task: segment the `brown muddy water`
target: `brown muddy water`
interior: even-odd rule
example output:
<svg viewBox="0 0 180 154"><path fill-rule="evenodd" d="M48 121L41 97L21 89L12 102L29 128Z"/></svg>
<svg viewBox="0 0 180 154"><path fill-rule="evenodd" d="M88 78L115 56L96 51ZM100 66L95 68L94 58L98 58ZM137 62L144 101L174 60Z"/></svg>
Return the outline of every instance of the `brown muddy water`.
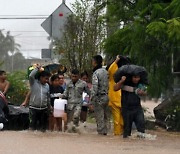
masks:
<svg viewBox="0 0 180 154"><path fill-rule="evenodd" d="M107 136L98 136L95 132L91 132L80 134L71 133L53 132L48 132L44 133L35 131L36 132L28 131L0 131L0 154L82 154L125 154L180 154L180 133L170 133L163 130L157 130L155 131L149 131L148 133L157 135L157 139L153 140L135 138L123 139L122 136L114 136L111 134Z"/></svg>
<svg viewBox="0 0 180 154"><path fill-rule="evenodd" d="M106 136L101 136L97 135L96 130L96 125L88 123L86 129L80 134L71 133L53 132L48 131L44 133L35 131L0 131L0 154L180 154L180 133L171 133L159 128L153 131L148 131L146 132L157 136L155 140L144 139L140 139L136 137L134 137L127 139L123 139L122 136L113 136L112 133ZM149 109L150 116L153 109L157 104L150 102L146 102L142 104Z"/></svg>

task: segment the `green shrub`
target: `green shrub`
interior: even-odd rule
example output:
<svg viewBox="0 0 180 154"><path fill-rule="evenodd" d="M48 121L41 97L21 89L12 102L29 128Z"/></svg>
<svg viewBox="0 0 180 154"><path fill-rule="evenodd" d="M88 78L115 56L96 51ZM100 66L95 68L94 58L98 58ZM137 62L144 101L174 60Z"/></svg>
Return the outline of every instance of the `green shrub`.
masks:
<svg viewBox="0 0 180 154"><path fill-rule="evenodd" d="M26 77L26 73L18 71L19 72L13 72L15 73L8 74L8 80L10 83L10 87L7 94L8 101L13 104L19 105L23 102L28 91L28 87Z"/></svg>

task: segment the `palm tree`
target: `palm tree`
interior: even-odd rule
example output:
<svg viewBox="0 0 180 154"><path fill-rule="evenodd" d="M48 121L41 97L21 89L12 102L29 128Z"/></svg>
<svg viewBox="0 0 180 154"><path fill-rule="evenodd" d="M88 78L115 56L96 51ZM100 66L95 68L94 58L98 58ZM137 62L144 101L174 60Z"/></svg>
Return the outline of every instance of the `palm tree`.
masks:
<svg viewBox="0 0 180 154"><path fill-rule="evenodd" d="M18 52L19 50L20 45L16 43L15 44L15 40L14 37L9 33L11 32L7 32L4 36L3 30L0 30L0 51L1 55L0 60L0 66L5 62L3 61L8 61L9 57L8 51L9 53L10 51L11 55L14 55L14 52Z"/></svg>

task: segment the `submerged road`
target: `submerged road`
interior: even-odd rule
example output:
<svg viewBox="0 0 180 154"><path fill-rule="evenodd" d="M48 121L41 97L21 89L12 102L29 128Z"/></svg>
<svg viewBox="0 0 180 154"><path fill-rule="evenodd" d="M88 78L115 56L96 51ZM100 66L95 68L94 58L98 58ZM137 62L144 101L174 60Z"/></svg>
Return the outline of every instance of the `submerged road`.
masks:
<svg viewBox="0 0 180 154"><path fill-rule="evenodd" d="M112 134L107 136L100 136L93 132L89 133L79 134L73 134L58 132L48 132L44 133L35 131L36 132L28 131L0 131L0 154L84 154L143 154L180 154L180 133L170 133L163 130L157 130L155 131L148 131L148 133L157 135L157 139L153 140L135 138L123 139L122 136L113 136Z"/></svg>

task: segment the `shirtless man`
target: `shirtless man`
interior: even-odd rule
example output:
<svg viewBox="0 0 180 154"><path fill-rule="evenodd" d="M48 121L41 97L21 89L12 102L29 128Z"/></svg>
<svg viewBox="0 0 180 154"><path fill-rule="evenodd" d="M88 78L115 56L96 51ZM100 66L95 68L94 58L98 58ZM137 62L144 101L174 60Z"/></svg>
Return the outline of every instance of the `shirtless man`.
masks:
<svg viewBox="0 0 180 154"><path fill-rule="evenodd" d="M9 82L5 79L7 78L6 73L5 71L0 70L0 130L3 129L4 125L4 122L5 124L8 120L7 121L6 116L9 112L8 105L7 107L8 102L5 97L6 93L7 92L9 87ZM5 103L2 103L3 102Z"/></svg>
<svg viewBox="0 0 180 154"><path fill-rule="evenodd" d="M0 90L5 96L9 88L10 84L6 79L7 79L7 76L5 71L1 70L0 71Z"/></svg>

